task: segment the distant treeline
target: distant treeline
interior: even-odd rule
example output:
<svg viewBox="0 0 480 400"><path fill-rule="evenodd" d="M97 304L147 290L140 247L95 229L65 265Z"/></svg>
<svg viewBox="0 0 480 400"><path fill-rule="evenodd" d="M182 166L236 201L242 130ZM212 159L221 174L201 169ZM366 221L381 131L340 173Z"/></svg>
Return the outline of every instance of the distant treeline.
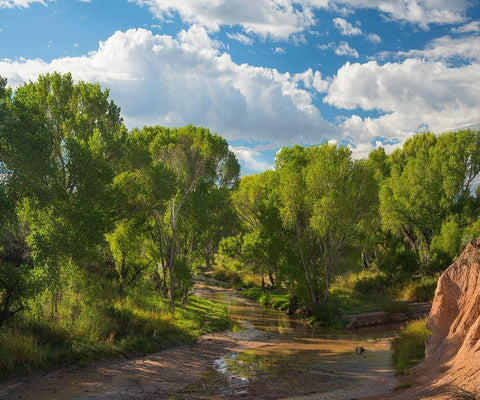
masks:
<svg viewBox="0 0 480 400"><path fill-rule="evenodd" d="M462 245L480 233L479 200L471 189L480 170L480 133L466 130L437 136L431 133L417 134L389 156L382 148L372 151L367 160L352 160L350 148L326 143L318 146L285 148L277 155L275 170L239 179L240 165L223 138L204 129L192 126L172 129L157 126L127 131L119 110L99 84L74 83L70 75L45 75L12 91L5 80L0 80L0 325L22 314L45 319L76 318L97 299L126 299L129 288L139 285L168 299L171 309L186 302L196 267L213 264L218 253L237 258L254 272L270 276L272 284L280 284L312 309L319 309L328 301L329 285L337 274L375 267L391 279L408 280L442 271L458 253Z"/></svg>

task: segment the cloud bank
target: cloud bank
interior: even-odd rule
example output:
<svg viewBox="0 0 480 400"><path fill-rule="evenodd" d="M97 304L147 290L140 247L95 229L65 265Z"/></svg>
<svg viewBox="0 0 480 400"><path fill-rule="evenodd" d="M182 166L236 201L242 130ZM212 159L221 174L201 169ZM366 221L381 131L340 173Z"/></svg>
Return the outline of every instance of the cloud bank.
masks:
<svg viewBox="0 0 480 400"><path fill-rule="evenodd" d="M234 63L229 54L218 51L219 44L209 38L204 28L195 25L187 31L181 31L177 37L158 35L143 29L135 29L116 33L104 42L100 43L98 50L85 56L58 58L48 63L41 60L0 61L0 75L7 77L11 86L16 86L26 81L35 79L39 74L53 71L71 72L75 79L100 82L104 86L111 88L111 96L122 108L126 123L130 127L151 124L174 126L190 124L205 126L231 140L248 137L263 140L290 142L294 136L296 142L313 142L337 134L336 128L322 118L318 109L313 104L313 92L298 87L298 78L274 69ZM304 78L308 85L325 91L326 87L319 74L309 70Z"/></svg>
<svg viewBox="0 0 480 400"><path fill-rule="evenodd" d="M419 26L423 29L428 30L430 24L457 24L465 21L465 14L472 0L329 0L255 0L252 7L252 0L202 0L129 0L141 6L148 7L156 18L167 21L177 15L184 21L190 24L198 24L211 31L217 31L222 27L240 26L246 33L251 33L277 40L286 40L292 35L298 34L306 31L315 24L315 12L322 9L337 11L341 10L345 11L357 9L374 9L387 18L402 22L408 22ZM345 34L352 35L359 34L359 28L354 27L340 17L335 23Z"/></svg>
<svg viewBox="0 0 480 400"><path fill-rule="evenodd" d="M331 83L324 101L332 106L349 110L361 109L368 111L378 111L381 115L376 118L361 118L355 114L340 124L345 136L352 139L354 143L370 141L376 137L403 140L413 132L427 130L431 130L438 133L459 127L478 124L480 120L478 112L480 108L480 64L476 63L457 67L450 67L442 62L417 59L408 59L402 62L388 63L380 66L375 60L364 64L354 64L346 63L338 72Z"/></svg>

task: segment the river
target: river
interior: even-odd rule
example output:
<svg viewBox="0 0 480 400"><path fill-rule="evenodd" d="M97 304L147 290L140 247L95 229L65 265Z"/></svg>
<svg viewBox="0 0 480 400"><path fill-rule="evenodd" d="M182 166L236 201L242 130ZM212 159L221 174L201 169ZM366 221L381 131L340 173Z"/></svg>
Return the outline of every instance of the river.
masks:
<svg viewBox="0 0 480 400"><path fill-rule="evenodd" d="M137 399L145 400L242 399L246 400L294 398L298 399L341 400L357 399L387 393L397 384L390 360L389 339L398 329L383 328L372 331L351 333L311 328L290 318L284 313L264 308L237 295L234 291L198 285L195 289L196 294L224 304L228 307L231 318L231 330L227 332L217 332L202 336L197 344L167 350L141 357L111 360L82 367L64 367L46 373L17 378L0 383L0 400L20 399L25 400L84 400L103 399L114 400ZM366 348L364 355L357 355L354 350L359 346Z"/></svg>
<svg viewBox="0 0 480 400"><path fill-rule="evenodd" d="M243 298L229 290L221 291L205 288L196 293L213 301L225 304L228 308L231 321L231 329L238 338L255 337L255 333L268 344L241 352L228 354L216 360L211 370L207 371L202 379L191 388L200 397L209 394L214 397L281 398L289 397L319 399L349 399L377 395L388 392L397 384L391 362L390 338L398 332L399 325L352 332L342 332L321 328L313 328L290 317L283 312L265 308ZM362 347L366 350L361 356L355 352L355 347ZM201 388L205 389L203 394Z"/></svg>

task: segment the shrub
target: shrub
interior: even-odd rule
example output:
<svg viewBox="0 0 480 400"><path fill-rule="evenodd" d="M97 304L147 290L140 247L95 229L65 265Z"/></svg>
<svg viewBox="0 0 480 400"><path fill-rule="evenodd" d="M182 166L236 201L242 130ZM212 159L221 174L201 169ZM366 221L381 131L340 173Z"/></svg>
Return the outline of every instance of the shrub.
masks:
<svg viewBox="0 0 480 400"><path fill-rule="evenodd" d="M365 277L355 281L353 289L355 293L361 297L365 297L369 298L373 295L385 294L387 292L389 280L387 276L381 275L377 275L370 277Z"/></svg>
<svg viewBox="0 0 480 400"><path fill-rule="evenodd" d="M407 300L426 302L433 302L434 295L438 280L437 278L426 278L418 282L415 282L406 287L404 294L404 298Z"/></svg>
<svg viewBox="0 0 480 400"><path fill-rule="evenodd" d="M219 281L227 283L234 287L240 287L242 284L242 280L240 274L236 271L225 268L216 268L211 275L211 277Z"/></svg>
<svg viewBox="0 0 480 400"><path fill-rule="evenodd" d="M395 367L399 373L406 374L408 369L422 361L425 356L425 339L431 335L431 331L426 328L426 317L425 319L409 322L401 331L400 336L393 340L392 345L392 356Z"/></svg>
<svg viewBox="0 0 480 400"><path fill-rule="evenodd" d="M408 303L400 301L396 301L388 298L386 298L383 302L381 306L383 311L389 312L392 313L407 313L411 312L411 307Z"/></svg>
<svg viewBox="0 0 480 400"><path fill-rule="evenodd" d="M19 373L48 368L59 365L72 364L85 364L89 362L115 356L144 354L179 345L193 343L199 335L216 330L227 329L229 320L226 308L204 299L190 297L185 309L178 307L174 314L169 311L168 301L162 298L156 293L146 293L141 290L129 290L129 296L121 301L111 302L101 302L83 310L75 320L66 318L50 321L43 318L18 317L8 326L0 329L0 378Z"/></svg>
<svg viewBox="0 0 480 400"><path fill-rule="evenodd" d="M32 335L24 334L12 329L5 329L0 334L0 341L2 344L0 347L0 377L4 377L19 372L28 372L42 365L45 355L38 343L37 343Z"/></svg>
<svg viewBox="0 0 480 400"><path fill-rule="evenodd" d="M262 305L284 311L288 309L290 302L290 295L286 294L283 290L279 289L268 291L262 291L260 288L254 287L244 290L242 290L239 294L249 299L257 302Z"/></svg>

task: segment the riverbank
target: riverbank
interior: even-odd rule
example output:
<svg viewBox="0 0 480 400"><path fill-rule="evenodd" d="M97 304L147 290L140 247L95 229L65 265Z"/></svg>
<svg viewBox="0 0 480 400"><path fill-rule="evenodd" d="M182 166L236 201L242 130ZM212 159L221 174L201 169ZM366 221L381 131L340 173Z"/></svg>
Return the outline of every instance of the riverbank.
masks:
<svg viewBox="0 0 480 400"><path fill-rule="evenodd" d="M264 335L254 336L239 338L225 332L223 333L213 333L202 336L195 345L181 347L137 358L111 361L82 367L61 368L47 373L3 382L0 386L0 399L45 400L92 399L106 396L111 400L120 400L132 398L153 399L182 398L192 398L195 383L211 371L214 361L222 355L268 344Z"/></svg>
<svg viewBox="0 0 480 400"><path fill-rule="evenodd" d="M224 305L215 304L205 299L192 296L184 308L178 306L175 312L170 311L168 301L157 294L140 288L128 291L128 296L121 300L105 299L94 304L85 305L74 318L59 318L53 319L42 316L21 315L0 328L0 379L28 374L40 371L46 371L63 366L85 365L89 363L119 357L130 357L139 356L179 346L193 344L203 334L227 329L229 321L227 311Z"/></svg>
<svg viewBox="0 0 480 400"><path fill-rule="evenodd" d="M196 344L163 351L146 357L109 361L80 368L76 367L58 369L49 373L11 380L0 384L0 399L44 400L91 399L107 397L112 400L129 399L237 399L276 399L302 395L312 399L351 399L355 393L372 396L397 385L393 369L388 368L390 356L388 338L377 340L350 334L344 339L326 332L315 338L312 330L304 331L298 326L287 327L284 313L263 309L249 300L237 297L233 291L197 286L196 291L208 291L208 296L226 296L235 303L233 310L248 313L233 317L237 332L226 331L202 336ZM360 357L352 350L360 344L366 348L367 357ZM265 326L265 330L257 329L258 325ZM281 326L289 331L280 331ZM294 329L298 333L291 336Z"/></svg>

